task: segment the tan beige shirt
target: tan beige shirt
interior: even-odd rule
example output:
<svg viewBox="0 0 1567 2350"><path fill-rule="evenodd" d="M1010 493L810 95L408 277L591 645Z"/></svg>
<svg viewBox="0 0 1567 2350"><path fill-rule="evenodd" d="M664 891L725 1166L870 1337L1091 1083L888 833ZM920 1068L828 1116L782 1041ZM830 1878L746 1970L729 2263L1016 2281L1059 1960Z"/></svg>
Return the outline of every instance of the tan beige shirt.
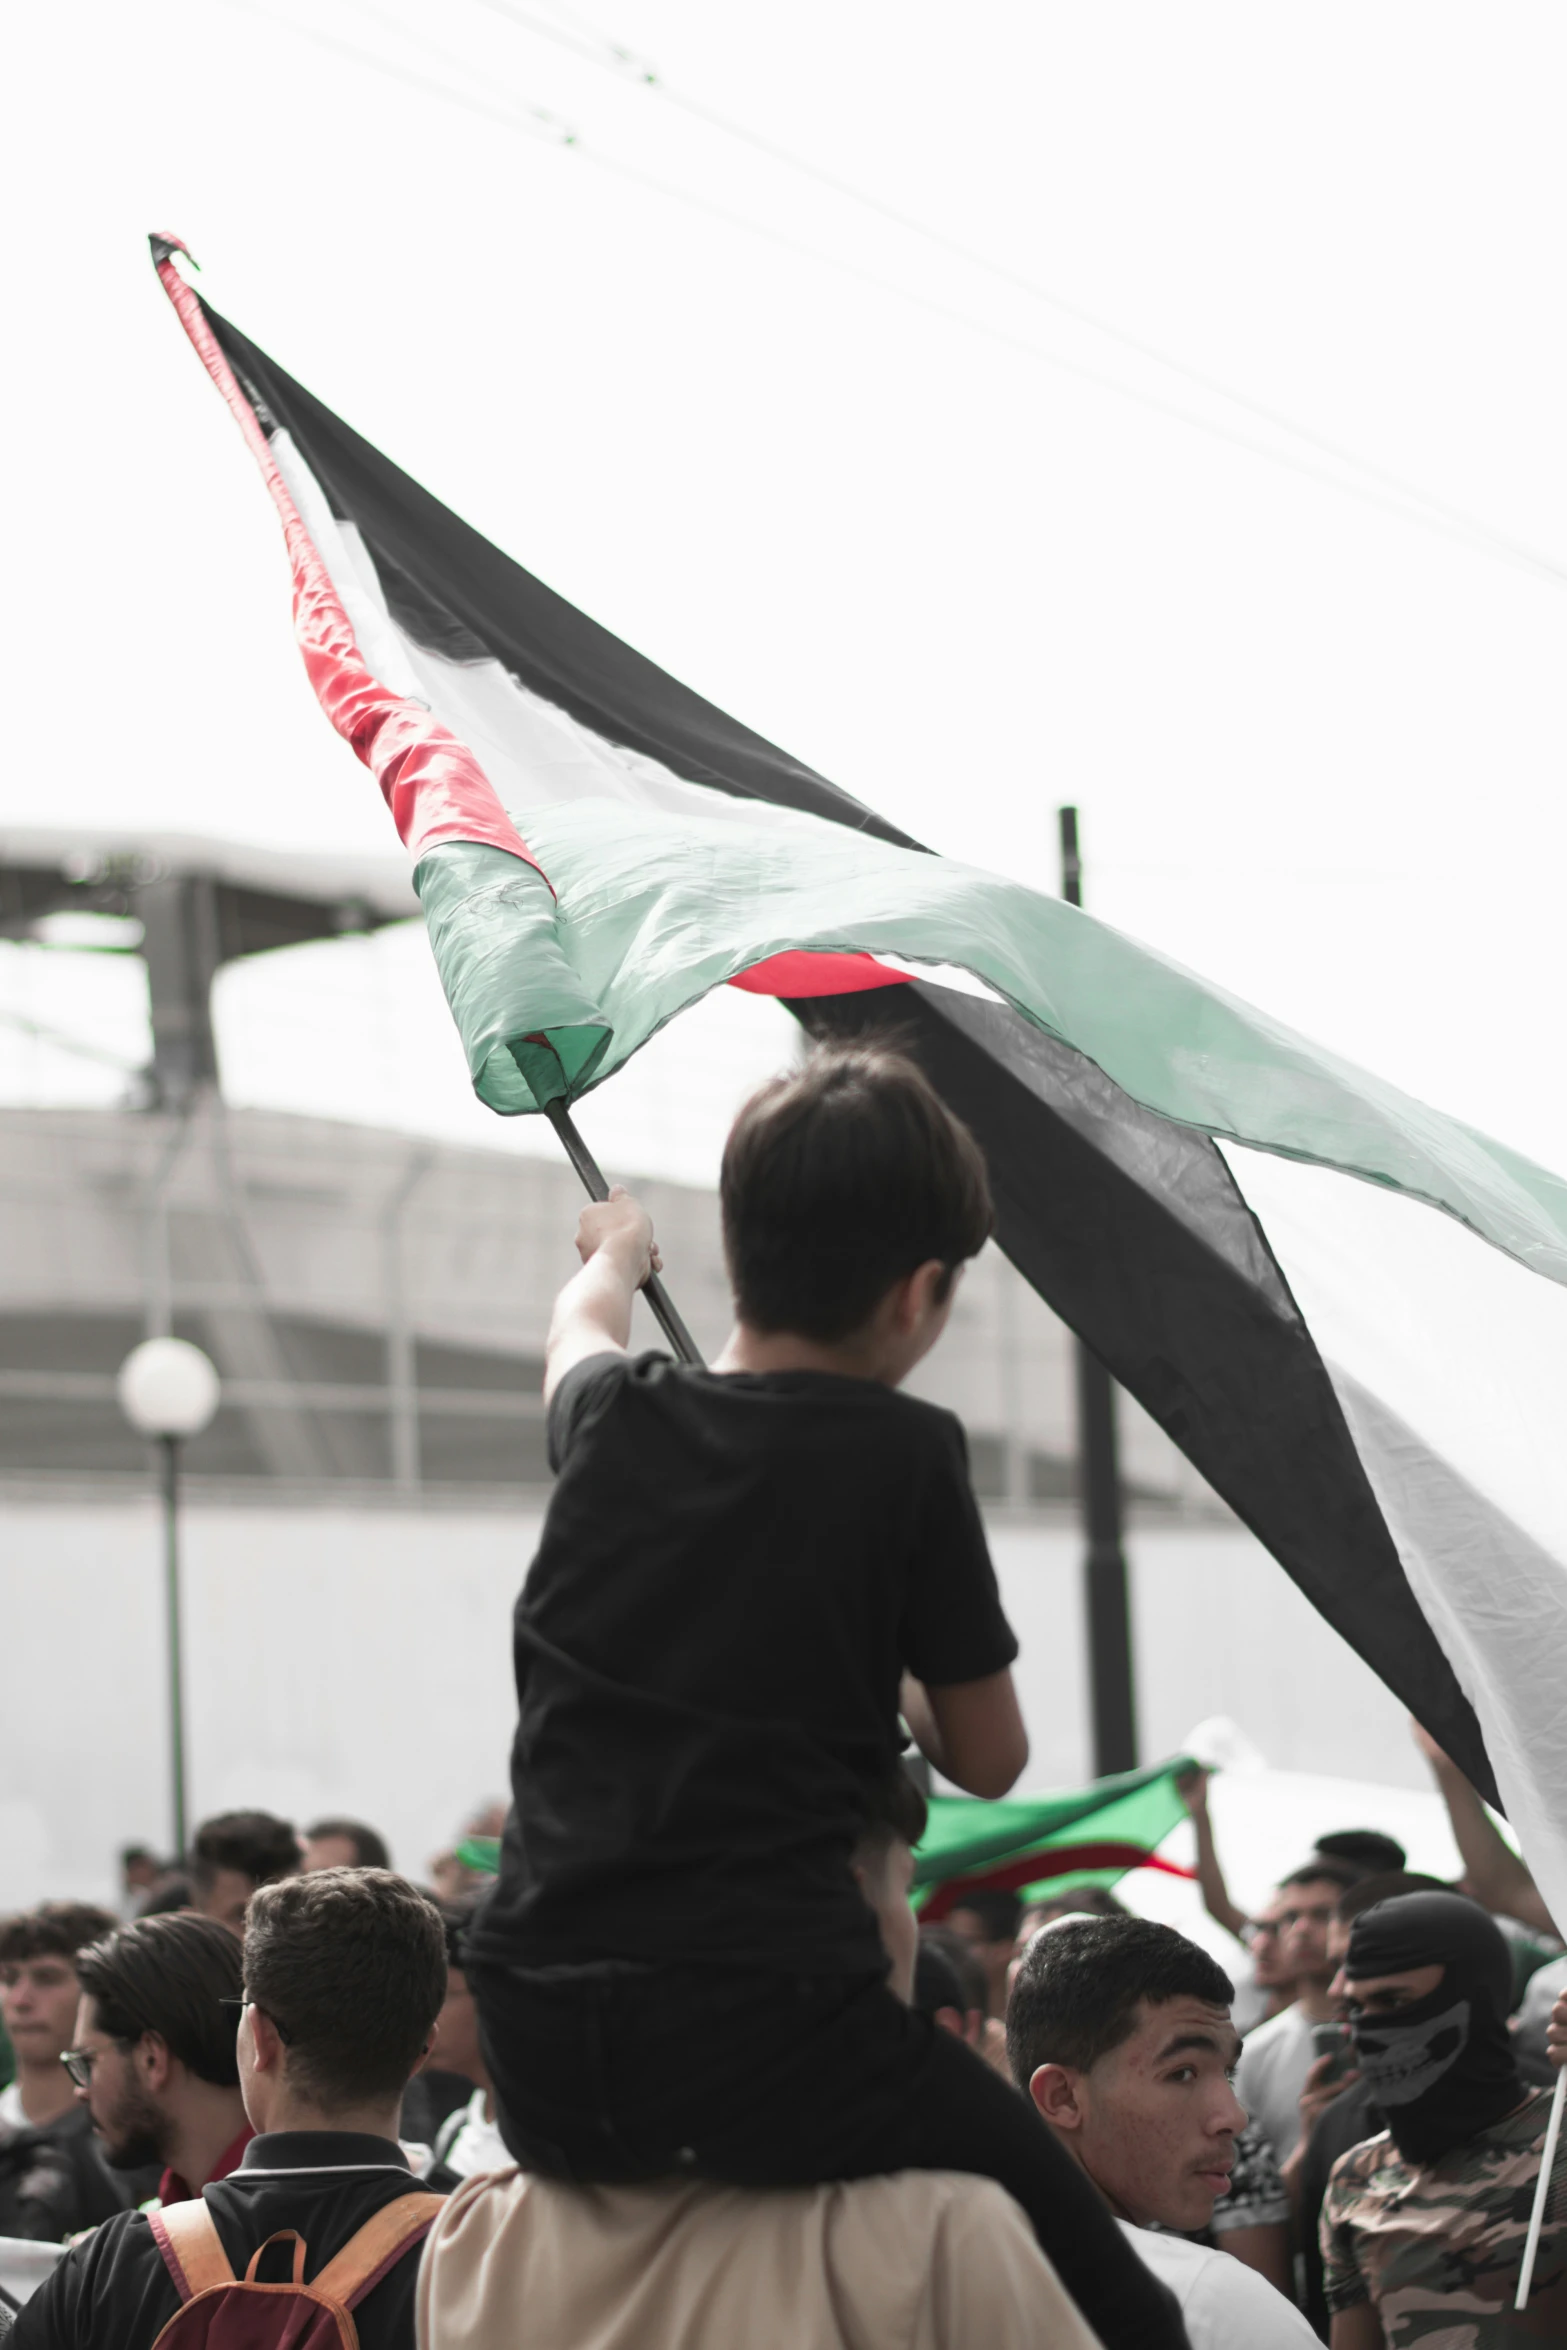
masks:
<svg viewBox="0 0 1567 2350"><path fill-rule="evenodd" d="M1098 2350L1098 2340L1067 2295L1020 2209L996 2183L964 2173L914 2173L807 2189L760 2193L700 2183L638 2188L573 2188L510 2170L465 2181L449 2200L426 2244L418 2290L419 2350L726 2350L1009 2350Z"/></svg>

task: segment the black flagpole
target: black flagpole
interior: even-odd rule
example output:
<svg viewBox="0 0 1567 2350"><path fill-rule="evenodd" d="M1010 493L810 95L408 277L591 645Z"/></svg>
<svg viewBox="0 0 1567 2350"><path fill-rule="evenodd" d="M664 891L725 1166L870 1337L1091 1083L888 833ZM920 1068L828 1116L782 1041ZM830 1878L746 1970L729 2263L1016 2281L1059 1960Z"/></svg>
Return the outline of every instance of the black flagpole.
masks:
<svg viewBox="0 0 1567 2350"><path fill-rule="evenodd" d="M608 1198L610 1187L570 1114L562 1098L544 1103L543 1112L556 1132L567 1155L591 1199L600 1203ZM678 1357L690 1364L702 1364L703 1357L656 1274L651 1274L643 1286L643 1296Z"/></svg>
<svg viewBox="0 0 1567 2350"><path fill-rule="evenodd" d="M1081 1501L1087 1548L1084 1572L1095 1776L1135 1769L1138 1760L1127 1572L1122 1543L1122 1510L1114 1384L1104 1364L1079 1340L1076 1345ZM1076 807L1059 809L1063 896L1073 907L1082 905L1082 876Z"/></svg>

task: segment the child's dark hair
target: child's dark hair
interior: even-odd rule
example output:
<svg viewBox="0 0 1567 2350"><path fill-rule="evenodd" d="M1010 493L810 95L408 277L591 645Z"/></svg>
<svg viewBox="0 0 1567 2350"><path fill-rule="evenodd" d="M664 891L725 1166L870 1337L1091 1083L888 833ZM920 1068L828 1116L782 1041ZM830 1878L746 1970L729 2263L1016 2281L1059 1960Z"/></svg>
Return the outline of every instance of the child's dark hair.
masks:
<svg viewBox="0 0 1567 2350"><path fill-rule="evenodd" d="M993 1213L984 1162L976 1143L911 1061L886 1047L816 1048L800 1069L763 1087L740 1111L725 1148L720 1185L726 1259L740 1318L756 1331L787 1331L830 1344L862 1327L893 1283L933 1259L952 1272L981 1249L993 1228Z"/></svg>

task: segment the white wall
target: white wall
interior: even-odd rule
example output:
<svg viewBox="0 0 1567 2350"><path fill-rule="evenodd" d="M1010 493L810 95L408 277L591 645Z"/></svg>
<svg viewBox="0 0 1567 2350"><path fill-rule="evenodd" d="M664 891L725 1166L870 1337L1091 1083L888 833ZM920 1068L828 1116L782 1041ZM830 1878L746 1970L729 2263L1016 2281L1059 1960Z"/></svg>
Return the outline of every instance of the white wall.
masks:
<svg viewBox="0 0 1567 2350"><path fill-rule="evenodd" d="M1410 1742L1405 1714L1382 1685L1308 1603L1256 1540L1239 1527L1135 1532L1129 1540L1139 1731L1144 1759L1175 1751L1195 1724L1218 1714L1235 1719L1273 1767L1422 1789L1431 1783ZM1069 1784L1087 1773L1090 1751L1079 1537L1069 1526L1000 1528L991 1530L1005 1601L1024 1651L1019 1671L1032 1748L1029 1777L1040 1786Z"/></svg>
<svg viewBox="0 0 1567 2350"><path fill-rule="evenodd" d="M297 1820L327 1809L363 1815L387 1832L398 1864L418 1873L480 1801L504 1791L512 1724L509 1613L537 1535L538 1515L193 1506L187 1514L185 1590L189 1777L192 1818L233 1805L265 1805ZM0 1504L6 1680L0 1711L0 1909L66 1893L109 1897L118 1843L168 1838L160 1519L146 1504ZM1131 1544L1144 1754L1172 1751L1199 1718L1232 1715L1275 1767L1413 1788L1425 1783L1396 1705L1244 1532L1222 1529L1138 1534ZM1077 1537L1070 1527L1012 1524L993 1529L1007 1605L1023 1643L1022 1685L1033 1745L1032 1784L1073 1784L1088 1770Z"/></svg>
<svg viewBox="0 0 1567 2350"><path fill-rule="evenodd" d="M327 1809L359 1814L384 1828L399 1864L418 1872L482 1799L504 1792L512 1717L509 1612L537 1535L538 1516L194 1507L186 1513L184 1574L188 1776L192 1819L228 1806L265 1805L297 1820ZM7 1675L0 1721L0 1908L67 1891L110 1893L116 1844L169 1841L160 1515L148 1504L0 1507Z"/></svg>

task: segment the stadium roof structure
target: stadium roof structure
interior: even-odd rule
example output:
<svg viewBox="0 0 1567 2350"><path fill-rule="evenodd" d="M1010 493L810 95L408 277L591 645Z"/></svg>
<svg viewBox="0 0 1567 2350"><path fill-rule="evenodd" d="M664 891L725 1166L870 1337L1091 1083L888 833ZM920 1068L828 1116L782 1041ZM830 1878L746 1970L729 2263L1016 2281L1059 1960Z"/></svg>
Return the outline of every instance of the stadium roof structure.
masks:
<svg viewBox="0 0 1567 2350"><path fill-rule="evenodd" d="M103 918L104 951L140 956L148 972L153 1054L121 1110L0 1109L0 1482L111 1491L145 1476L143 1448L118 1411L113 1373L142 1336L169 1330L197 1341L218 1363L225 1400L211 1428L188 1448L193 1477L256 1495L502 1503L547 1483L539 1386L551 1295L568 1270L580 1187L565 1162L453 1146L408 1133L228 1104L221 1096L211 1010L212 982L225 963L315 941L358 936L421 914L403 858L296 853L170 831L0 827L0 939L49 941L61 914ZM992 1250L970 1274L930 1392L966 1417L978 1487L989 1503L1030 1512L1071 1506L1077 1489L1070 1339L1055 1316ZM729 1311L713 1194L691 1186L640 1181L679 1277L680 1304L706 1346L720 1343ZM1133 1408L1126 1429L1128 1499L1161 1523L1227 1520L1228 1513L1153 1423ZM92 921L67 941L94 951Z"/></svg>
<svg viewBox="0 0 1567 2350"><path fill-rule="evenodd" d="M420 913L404 861L395 857L297 854L179 833L0 827L0 938L23 940L44 936L50 919L62 914L110 916L140 924L140 939L108 950L138 953L147 967L153 1048L142 1097L148 1107L183 1108L200 1088L217 1084L217 1060L211 1020L211 984L222 965L243 957L316 940L370 932Z"/></svg>
<svg viewBox="0 0 1567 2350"><path fill-rule="evenodd" d="M195 1489L273 1503L501 1508L535 1501L548 1482L541 1397L543 1338L554 1291L572 1268L580 1186L564 1160L458 1146L415 1134L227 1103L208 1085L178 1109L0 1108L0 1483L11 1496L105 1498L146 1489L147 1455L116 1404L115 1372L133 1345L158 1330L190 1338L214 1359L224 1383L218 1417L186 1450ZM962 1283L946 1342L922 1373L921 1390L964 1415L977 1487L988 1506L1032 1517L1072 1509L1076 1487L1072 1359L1066 1330L994 1250L987 1250ZM720 1345L730 1313L714 1193L695 1186L637 1178L661 1234L682 1309L704 1349ZM1210 1527L1228 1515L1155 1425L1132 1407L1122 1429L1133 1522ZM659 1343L649 1320L638 1342Z"/></svg>

